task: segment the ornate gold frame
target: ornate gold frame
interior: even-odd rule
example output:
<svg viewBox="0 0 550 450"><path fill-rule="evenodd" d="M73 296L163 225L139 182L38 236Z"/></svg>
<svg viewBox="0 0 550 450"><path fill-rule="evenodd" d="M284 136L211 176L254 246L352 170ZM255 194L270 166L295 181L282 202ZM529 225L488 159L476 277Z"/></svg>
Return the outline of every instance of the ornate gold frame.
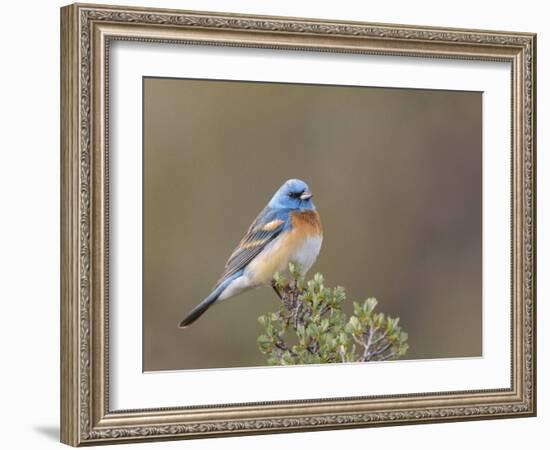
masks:
<svg viewBox="0 0 550 450"><path fill-rule="evenodd" d="M317 20L76 4L61 9L61 372L61 441L73 446L134 441L318 430L325 429L510 417L533 416L536 410L535 321L535 178L535 64L536 38L535 34ZM440 393L430 393L364 398L334 399L151 410L113 411L109 409L108 380L108 276L107 259L108 195L108 112L106 108L109 47L111 40L133 40L337 52L506 61L512 65L512 302L512 384L509 389Z"/></svg>

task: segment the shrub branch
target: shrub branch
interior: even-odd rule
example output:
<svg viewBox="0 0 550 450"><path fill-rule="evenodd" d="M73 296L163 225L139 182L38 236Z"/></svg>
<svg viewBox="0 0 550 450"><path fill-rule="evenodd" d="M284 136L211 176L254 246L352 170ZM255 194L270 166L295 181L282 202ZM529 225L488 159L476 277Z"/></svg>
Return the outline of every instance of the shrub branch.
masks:
<svg viewBox="0 0 550 450"><path fill-rule="evenodd" d="M342 310L342 304L347 298L343 287L330 288L324 287L324 277L319 273L306 283L294 265L289 264L290 280L276 274L272 284L281 301L281 308L276 312L260 316L258 320L264 330L257 340L260 351L266 355L268 364L279 365L381 361L396 359L404 355L408 351L407 335L399 325L399 318L394 318L375 311L378 301L374 298L369 298L362 303L354 302L353 314L348 318Z"/></svg>

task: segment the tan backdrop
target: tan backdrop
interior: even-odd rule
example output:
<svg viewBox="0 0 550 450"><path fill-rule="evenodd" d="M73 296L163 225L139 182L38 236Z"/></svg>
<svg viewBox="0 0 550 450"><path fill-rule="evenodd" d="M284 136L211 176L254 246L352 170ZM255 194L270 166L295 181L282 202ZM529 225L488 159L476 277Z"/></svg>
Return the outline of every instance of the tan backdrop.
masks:
<svg viewBox="0 0 550 450"><path fill-rule="evenodd" d="M145 78L144 83L144 145L143 366L145 371L264 365L265 358L257 349L258 315L278 309L278 300L270 288L261 288L216 305L190 328L181 330L176 325L192 307L209 293L227 258L253 219L287 178L301 178L309 184L324 225L324 242L319 258L310 273L323 272L329 285L344 285L350 302L376 296L382 311L401 318L402 327L409 332L409 359L481 356L481 264L482 250L481 93L468 92Z"/></svg>

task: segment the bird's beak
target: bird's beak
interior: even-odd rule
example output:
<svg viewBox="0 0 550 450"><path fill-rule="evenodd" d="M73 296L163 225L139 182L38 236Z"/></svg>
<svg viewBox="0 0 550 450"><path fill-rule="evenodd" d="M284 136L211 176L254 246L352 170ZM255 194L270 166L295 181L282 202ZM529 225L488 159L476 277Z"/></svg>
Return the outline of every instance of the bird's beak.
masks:
<svg viewBox="0 0 550 450"><path fill-rule="evenodd" d="M303 192L300 197L300 200L307 200L311 198L313 196L311 192L306 192L308 191L304 192Z"/></svg>

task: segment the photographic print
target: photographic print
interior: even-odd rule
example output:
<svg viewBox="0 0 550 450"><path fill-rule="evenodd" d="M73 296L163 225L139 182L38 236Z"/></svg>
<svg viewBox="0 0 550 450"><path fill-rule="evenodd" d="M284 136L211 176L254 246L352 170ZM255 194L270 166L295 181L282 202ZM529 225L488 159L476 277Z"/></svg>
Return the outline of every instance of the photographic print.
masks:
<svg viewBox="0 0 550 450"><path fill-rule="evenodd" d="M482 357L482 92L151 77L143 77L143 371L382 361L396 359L424 359Z"/></svg>
<svg viewBox="0 0 550 450"><path fill-rule="evenodd" d="M61 8L61 441L73 446L519 417L536 415L536 34L527 33L143 8L75 4Z"/></svg>

